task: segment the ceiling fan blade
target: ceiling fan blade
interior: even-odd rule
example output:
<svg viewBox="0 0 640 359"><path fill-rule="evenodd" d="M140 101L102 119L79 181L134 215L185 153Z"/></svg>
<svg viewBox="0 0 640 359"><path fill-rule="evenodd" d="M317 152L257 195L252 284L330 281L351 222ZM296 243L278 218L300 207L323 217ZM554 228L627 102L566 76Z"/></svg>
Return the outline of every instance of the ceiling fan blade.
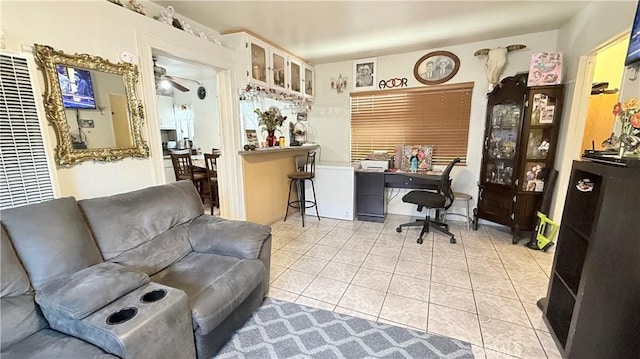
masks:
<svg viewBox="0 0 640 359"><path fill-rule="evenodd" d="M178 83L174 80L170 78L169 77L169 81L173 87L182 92L187 92L191 90L188 88Z"/></svg>

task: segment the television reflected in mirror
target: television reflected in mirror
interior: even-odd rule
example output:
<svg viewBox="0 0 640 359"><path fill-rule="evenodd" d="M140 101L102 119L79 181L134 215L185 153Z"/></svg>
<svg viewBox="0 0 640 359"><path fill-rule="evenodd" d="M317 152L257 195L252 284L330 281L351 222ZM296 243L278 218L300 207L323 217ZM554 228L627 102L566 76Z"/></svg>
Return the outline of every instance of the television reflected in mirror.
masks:
<svg viewBox="0 0 640 359"><path fill-rule="evenodd" d="M89 71L59 64L56 66L58 79L62 95L64 108L92 109L96 109L96 103L94 94L92 77Z"/></svg>

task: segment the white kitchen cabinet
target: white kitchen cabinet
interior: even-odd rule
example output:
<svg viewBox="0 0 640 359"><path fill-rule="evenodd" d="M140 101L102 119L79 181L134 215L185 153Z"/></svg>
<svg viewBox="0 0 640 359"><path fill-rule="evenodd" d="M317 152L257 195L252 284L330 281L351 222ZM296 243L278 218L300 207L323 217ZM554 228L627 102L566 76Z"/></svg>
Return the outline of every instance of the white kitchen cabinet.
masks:
<svg viewBox="0 0 640 359"><path fill-rule="evenodd" d="M282 91L287 91L289 85L289 81L287 61L287 56L284 52L274 48L269 48L270 56L270 64L268 68L268 72L270 76L269 85L274 89Z"/></svg>
<svg viewBox="0 0 640 359"><path fill-rule="evenodd" d="M303 79L303 69L301 61L293 57L289 57L289 74L291 83L290 88L290 92L297 95L302 96L303 94L302 89L304 88Z"/></svg>
<svg viewBox="0 0 640 359"><path fill-rule="evenodd" d="M306 98L313 99L314 95L314 70L313 66L305 63L303 66L303 73L304 95Z"/></svg>
<svg viewBox="0 0 640 359"><path fill-rule="evenodd" d="M241 80L241 86L249 84L290 93L303 97L313 98L314 93L313 66L276 47L245 32L240 32L223 35L221 41L223 45L237 51L241 70L238 75ZM311 79L311 83L305 83L305 75Z"/></svg>
<svg viewBox="0 0 640 359"><path fill-rule="evenodd" d="M162 96L158 95L157 98L157 113L158 111L160 129L167 129L176 130L176 123L173 106L173 98L168 96Z"/></svg>

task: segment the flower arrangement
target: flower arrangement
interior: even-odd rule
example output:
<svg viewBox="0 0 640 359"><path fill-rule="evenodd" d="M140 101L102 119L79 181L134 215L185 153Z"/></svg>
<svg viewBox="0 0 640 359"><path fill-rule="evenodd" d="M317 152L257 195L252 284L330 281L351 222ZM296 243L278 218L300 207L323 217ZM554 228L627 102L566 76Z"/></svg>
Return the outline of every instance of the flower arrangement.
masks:
<svg viewBox="0 0 640 359"><path fill-rule="evenodd" d="M622 124L623 134L631 135L635 135L640 133L640 100L636 99L630 99L622 103L618 102L618 103L614 105L613 114L618 117Z"/></svg>
<svg viewBox="0 0 640 359"><path fill-rule="evenodd" d="M640 100L636 99L629 99L625 101L614 104L613 113L621 122L622 126L622 133L620 137L620 141L626 150L633 151L640 147Z"/></svg>
<svg viewBox="0 0 640 359"><path fill-rule="evenodd" d="M268 110L263 112L259 109L255 109L254 112L258 115L259 121L259 125L263 126L263 130L266 130L272 132L276 130L277 128L282 126L287 117L288 116L282 116L280 109L272 105Z"/></svg>

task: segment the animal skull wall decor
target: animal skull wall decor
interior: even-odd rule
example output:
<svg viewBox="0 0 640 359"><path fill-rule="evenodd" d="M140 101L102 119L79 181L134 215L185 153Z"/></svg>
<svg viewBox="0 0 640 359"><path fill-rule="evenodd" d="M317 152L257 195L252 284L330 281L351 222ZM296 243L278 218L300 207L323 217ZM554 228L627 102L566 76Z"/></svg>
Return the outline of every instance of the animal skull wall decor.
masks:
<svg viewBox="0 0 640 359"><path fill-rule="evenodd" d="M487 55L487 60L485 65L487 78L489 82L489 91L492 91L495 86L499 83L501 75L507 62L507 53L513 51L526 48L526 45L517 44L515 45L510 45L505 48L499 47L491 49L484 49L478 50L473 54L476 56Z"/></svg>

